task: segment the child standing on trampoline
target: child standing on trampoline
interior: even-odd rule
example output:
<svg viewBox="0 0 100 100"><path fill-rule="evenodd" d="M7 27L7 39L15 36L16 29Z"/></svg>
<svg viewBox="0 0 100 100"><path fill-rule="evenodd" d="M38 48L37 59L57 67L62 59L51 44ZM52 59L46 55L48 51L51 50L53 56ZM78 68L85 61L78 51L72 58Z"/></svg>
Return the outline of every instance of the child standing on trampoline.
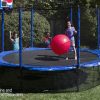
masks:
<svg viewBox="0 0 100 100"><path fill-rule="evenodd" d="M69 38L71 42L71 46L73 47L74 53L74 57L76 61L77 59L77 55L75 45L75 40L74 36L77 32L75 28L76 27L73 27L70 21L67 21L67 27L65 31L65 33ZM67 55L66 60L68 60L68 56Z"/></svg>
<svg viewBox="0 0 100 100"><path fill-rule="evenodd" d="M18 34L14 32L12 34L10 30L10 39L13 45L13 50L19 50L19 39Z"/></svg>

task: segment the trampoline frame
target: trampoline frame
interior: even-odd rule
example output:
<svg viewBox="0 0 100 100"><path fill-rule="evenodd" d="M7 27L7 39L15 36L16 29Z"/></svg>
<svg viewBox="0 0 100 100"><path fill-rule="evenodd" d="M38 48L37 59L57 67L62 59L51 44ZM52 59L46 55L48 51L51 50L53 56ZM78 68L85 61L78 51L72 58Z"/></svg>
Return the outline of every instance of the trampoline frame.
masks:
<svg viewBox="0 0 100 100"><path fill-rule="evenodd" d="M77 64L63 66L59 65L57 66L41 67L38 65L39 66L31 65L33 66L29 65L26 65L22 63L22 67L29 70L38 71L58 71L71 70L77 68ZM85 62L80 64L80 68L84 67L85 68L90 67L94 67L92 66L96 67L100 66L100 59L99 61L100 55L100 51L98 50L90 50L85 48L80 50L83 51L88 52L94 54L98 56L98 59L94 60L92 60L89 62ZM6 66L11 67L19 67L20 69L20 64L16 64L7 62L8 61L3 60L3 56L4 58L5 56L13 53L17 53L20 51L16 50L15 51L11 50L13 51L5 51L1 53L0 54L0 64L1 66L5 66L8 67ZM23 50L28 51L33 51L34 53L34 50L39 50L37 51L42 50L47 50L50 48L27 48Z"/></svg>

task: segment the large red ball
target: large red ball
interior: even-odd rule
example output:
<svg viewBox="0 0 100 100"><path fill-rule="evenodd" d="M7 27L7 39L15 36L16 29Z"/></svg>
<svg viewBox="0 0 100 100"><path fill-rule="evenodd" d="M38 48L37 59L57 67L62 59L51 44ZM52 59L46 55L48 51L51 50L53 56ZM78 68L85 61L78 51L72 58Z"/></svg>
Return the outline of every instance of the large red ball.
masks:
<svg viewBox="0 0 100 100"><path fill-rule="evenodd" d="M70 44L70 40L66 35L62 34L58 34L60 35L56 35L53 39L52 38L51 45L50 44L51 48L55 54L60 55L65 54L63 53L68 53L70 46L71 42Z"/></svg>

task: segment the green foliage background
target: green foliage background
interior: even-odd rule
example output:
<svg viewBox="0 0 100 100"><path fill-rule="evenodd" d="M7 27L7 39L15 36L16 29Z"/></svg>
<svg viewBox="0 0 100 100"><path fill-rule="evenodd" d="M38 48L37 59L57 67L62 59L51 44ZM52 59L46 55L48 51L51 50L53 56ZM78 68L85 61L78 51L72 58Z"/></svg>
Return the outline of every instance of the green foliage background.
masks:
<svg viewBox="0 0 100 100"><path fill-rule="evenodd" d="M50 32L50 25L47 19L43 16L37 12L35 12L34 15L33 21L34 25L33 28L34 28L33 32L34 32L33 36L34 40L34 42L36 45L40 43L43 43L43 39L45 32ZM14 12L5 13L5 19L4 17L5 23L5 47L6 49L12 47L10 46L8 45L11 44L9 40L9 31L12 31L13 34L14 31L19 34L19 17L18 12L16 12L12 11ZM31 30L30 32L31 28L31 13L29 11L25 11L23 12L22 13L22 23L23 39L23 47L29 47L30 45L30 38ZM0 30L1 32L1 28Z"/></svg>
<svg viewBox="0 0 100 100"><path fill-rule="evenodd" d="M58 26L58 29L60 33L61 24L63 28L62 27L63 32L65 27L66 27L66 17L69 16L69 11L68 13L67 9L71 4L76 7L77 5L81 5L81 45L85 46L96 47L97 43L97 25L96 16L95 5L98 4L98 5L100 4L100 0L69 0L70 1L70 5L69 3L68 0L62 0L64 1L58 0L14 0L14 8L17 7L25 7L26 9L26 11L24 11L22 17L23 15L23 23L22 27L23 31L23 46L25 47L29 46L30 42L30 23L31 15L27 8L32 6L36 9L55 9L53 8L60 9L66 9L66 13L64 10L64 12L49 10L45 11L45 15L39 14L41 13L37 11L37 13L35 10L34 19L34 41L36 44L43 43L43 39L42 38L44 37L44 33L48 31L50 32L52 28L51 27L50 21L53 17L54 18L56 19L55 21L58 21L59 19L59 16L65 16L60 18L64 19L62 20L58 22L59 23L57 27L57 23L57 22L56 23L56 30ZM18 20L18 12L13 9L13 10L11 13L10 11L5 14L5 47L8 48L11 43L9 43L9 31L11 30L12 32L15 31L18 33L18 25L19 27ZM74 11L73 14L73 22L76 28L77 28L77 11ZM0 21L1 23L1 19L0 17ZM54 31L57 32L57 30ZM0 43L1 45L1 40ZM93 43L94 45L91 44ZM60 22L62 21L62 23ZM65 20L65 24L64 22ZM0 30L1 32L1 28ZM56 34L55 32L54 34ZM58 18L58 20L57 19Z"/></svg>

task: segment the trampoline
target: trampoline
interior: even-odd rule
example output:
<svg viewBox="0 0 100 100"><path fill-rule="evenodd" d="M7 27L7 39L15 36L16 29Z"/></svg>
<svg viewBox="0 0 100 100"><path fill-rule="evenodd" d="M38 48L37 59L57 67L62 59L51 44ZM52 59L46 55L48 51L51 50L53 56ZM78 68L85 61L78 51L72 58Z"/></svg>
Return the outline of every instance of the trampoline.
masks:
<svg viewBox="0 0 100 100"><path fill-rule="evenodd" d="M77 65L77 62L74 60L73 51L70 51L69 54L69 60L64 59L66 58L66 54L62 55L63 56L59 56L55 54L54 54L52 50L48 48L27 48L23 50L22 55L22 67L27 69L29 70L46 71L54 71L61 70L59 71L68 70L75 69ZM100 61L99 57L100 55L100 51L98 50L92 50L86 49L82 49L80 53L80 67L89 67L98 66L100 65ZM1 53L0 54L0 66L5 66L16 67L20 67L19 62L19 52L17 51L6 51Z"/></svg>
<svg viewBox="0 0 100 100"><path fill-rule="evenodd" d="M61 71L65 70L69 70L82 67L88 67L99 66L100 64L100 60L99 39L99 19L97 19L98 25L97 30L98 28L98 48L97 50L81 49L80 51L80 7L78 7L77 10L77 56L78 60L76 62L73 58L73 51L69 52L69 60L67 61L65 60L66 56L66 54L61 56L58 56L52 52L53 51L48 48L37 48L33 46L33 39L35 39L31 36L34 36L33 31L33 22L32 17L33 19L33 12L32 14L33 8L31 8L31 30L30 47L32 48L27 48L23 49L22 37L23 37L22 30L22 10L20 7L19 12L19 50L5 51L4 50L4 17L4 13L2 10L2 40L1 44L2 48L2 52L0 54L0 66L18 67L20 67L20 66L29 70L46 71L57 71L57 70ZM98 18L99 18L99 14L97 13ZM70 13L72 13L72 10L70 10ZM99 11L99 9L96 10ZM72 18L72 16L69 17ZM70 9L72 9L71 7Z"/></svg>
<svg viewBox="0 0 100 100"><path fill-rule="evenodd" d="M2 33L1 31L2 36L1 47L2 49L0 53L0 67L5 69L3 71L7 70L3 75L4 82L0 82L1 87L5 87L7 86L16 89L16 83L14 87L12 81L13 80L15 80L15 84L17 79L19 81L17 81L21 86L19 87L25 90L41 91L50 90L67 90L65 89L71 90L75 90L79 91L81 87L81 89L94 87L95 86L99 84L100 84L100 58L100 39L99 35L100 31L99 25L100 27L99 19L98 20L97 18L98 26L97 24L98 34L98 48L93 50L85 48L81 48L80 43L80 7L78 7L77 10L77 46L77 55L78 61L74 60L74 54L73 50L70 50L68 54L69 59L67 61L66 58L66 54L59 56L54 53L50 48L38 48L34 46L34 40L33 35L34 37L33 26L33 12L31 12L31 26L30 43L29 48L27 48L23 49L23 45L22 22L22 8L19 9L19 50L17 50L5 51L4 35L4 13L2 9ZM70 12L70 18L72 18L72 12ZM7 81L4 79L11 79L10 81L8 80ZM98 18L99 18L99 14L97 12ZM33 8L31 8L31 11L33 11ZM16 75L13 75L17 73L17 77ZM70 7L70 11L72 11L71 9ZM18 72L17 70L18 67Z"/></svg>

